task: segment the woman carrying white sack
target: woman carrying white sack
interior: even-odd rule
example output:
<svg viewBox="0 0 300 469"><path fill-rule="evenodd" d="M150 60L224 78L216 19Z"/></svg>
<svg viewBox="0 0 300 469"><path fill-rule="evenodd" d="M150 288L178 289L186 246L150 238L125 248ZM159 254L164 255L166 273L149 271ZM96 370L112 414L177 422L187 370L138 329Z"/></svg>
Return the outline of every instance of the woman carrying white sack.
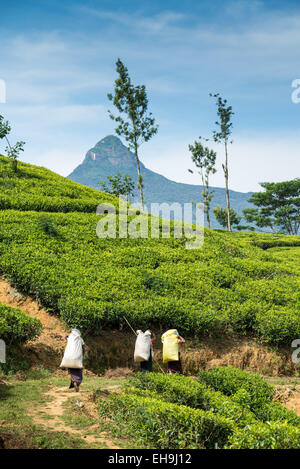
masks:
<svg viewBox="0 0 300 469"><path fill-rule="evenodd" d="M140 362L141 372L145 373L146 372L152 372L153 350L153 343L155 336L150 329L147 329L144 334L141 330L137 330L137 337L135 345L134 358L134 362Z"/></svg>
<svg viewBox="0 0 300 469"><path fill-rule="evenodd" d="M64 356L60 365L61 368L67 368L69 373L71 382L70 383L69 389L74 388L77 393L79 391L79 387L82 381L83 377L83 364L84 346L84 342L78 329L73 328L69 336L68 336L66 348L64 354Z"/></svg>

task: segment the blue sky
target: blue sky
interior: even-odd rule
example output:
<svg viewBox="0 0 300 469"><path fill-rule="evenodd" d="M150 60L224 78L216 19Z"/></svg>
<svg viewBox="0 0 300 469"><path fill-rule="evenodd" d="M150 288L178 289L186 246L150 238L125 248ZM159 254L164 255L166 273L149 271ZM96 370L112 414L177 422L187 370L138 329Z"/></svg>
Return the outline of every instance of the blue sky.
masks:
<svg viewBox="0 0 300 469"><path fill-rule="evenodd" d="M159 125L159 132L151 141L141 147L141 160L150 168L174 180L194 184L200 183L199 177L186 171L191 167L188 145L201 135L210 138L216 118L216 110L209 92L219 92L234 108L233 144L230 148L230 187L235 190L248 191L259 189L258 182L288 180L300 175L300 105L292 102L292 81L300 77L300 5L293 1L167 1L72 1L44 0L10 1L4 0L1 5L1 20L0 79L5 80L7 89L6 103L0 103L0 113L10 120L14 130L13 138L27 141L22 160L47 167L63 175L69 174L82 160L87 150L106 135L114 133L114 123L108 118L107 109L111 107L106 94L112 90L115 77L115 61L119 56L126 65L134 84L146 84L150 107ZM218 154L218 170L211 183L221 188L224 184L222 170L223 148L212 143Z"/></svg>

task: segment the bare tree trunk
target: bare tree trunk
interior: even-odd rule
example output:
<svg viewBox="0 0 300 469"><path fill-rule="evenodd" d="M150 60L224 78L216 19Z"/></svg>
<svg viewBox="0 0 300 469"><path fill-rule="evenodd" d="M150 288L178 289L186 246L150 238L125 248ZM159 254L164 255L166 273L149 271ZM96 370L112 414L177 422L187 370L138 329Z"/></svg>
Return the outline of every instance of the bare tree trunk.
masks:
<svg viewBox="0 0 300 469"><path fill-rule="evenodd" d="M226 193L227 209L227 217L228 231L231 231L231 227L230 208L230 200L229 196L228 179L228 156L227 147L227 143L225 140L225 166L223 165L222 164L225 178Z"/></svg>
<svg viewBox="0 0 300 469"><path fill-rule="evenodd" d="M207 222L207 226L210 230L210 225L209 206L208 198L209 196L209 188L208 181L204 179L203 169L201 172L202 184L203 190L201 194L204 200L204 211L206 215Z"/></svg>
<svg viewBox="0 0 300 469"><path fill-rule="evenodd" d="M11 162L12 164L13 172L16 173L17 173L17 161L14 157Z"/></svg>
<svg viewBox="0 0 300 469"><path fill-rule="evenodd" d="M207 213L206 211L207 219L207 223L209 230L210 228L210 218L209 211L209 207L207 207Z"/></svg>
<svg viewBox="0 0 300 469"><path fill-rule="evenodd" d="M137 167L138 177L138 184L140 195L140 201L142 208L143 211L144 209L144 203L143 192L142 181L142 177L140 167L140 163L138 155L138 149L136 141L135 144L135 154Z"/></svg>

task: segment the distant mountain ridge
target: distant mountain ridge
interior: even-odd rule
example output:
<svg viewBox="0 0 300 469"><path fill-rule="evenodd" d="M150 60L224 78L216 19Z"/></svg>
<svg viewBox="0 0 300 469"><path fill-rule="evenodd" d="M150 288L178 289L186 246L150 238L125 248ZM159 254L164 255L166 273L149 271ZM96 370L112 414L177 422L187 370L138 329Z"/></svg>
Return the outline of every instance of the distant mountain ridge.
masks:
<svg viewBox="0 0 300 469"><path fill-rule="evenodd" d="M137 182L137 173L135 155L126 148L118 137L110 135L102 139L92 148L87 152L83 162L72 171L68 178L74 181L93 188L100 189L99 182L104 180L109 176L113 176L119 171L123 174L130 174L136 186ZM150 203L169 203L178 202L182 204L194 201L201 201L202 186L175 182L149 169L141 162L141 171L144 182L144 194L146 205L150 210ZM230 190L230 195L231 205L237 212L241 213L244 208L253 206L248 201L252 193L244 193ZM214 195L211 206L213 208L219 205L226 206L226 201L225 188L214 187ZM212 213L211 220L211 228L220 228ZM138 192L136 191L135 195L138 200Z"/></svg>

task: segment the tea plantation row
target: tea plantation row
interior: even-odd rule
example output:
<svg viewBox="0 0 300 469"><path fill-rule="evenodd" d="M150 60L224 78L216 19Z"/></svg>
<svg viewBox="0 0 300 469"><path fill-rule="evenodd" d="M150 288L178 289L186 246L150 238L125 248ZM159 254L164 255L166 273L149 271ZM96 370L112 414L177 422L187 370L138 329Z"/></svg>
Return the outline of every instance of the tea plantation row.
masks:
<svg viewBox="0 0 300 469"><path fill-rule="evenodd" d="M177 375L163 375L158 373L136 374L125 387L123 394L111 394L108 399L99 400L99 413L111 430L118 434L126 434L134 438L139 444L154 448L171 448L186 449L190 448L269 449L277 449L300 448L300 417L277 402L272 402L274 389L258 375L230 367L219 367L207 372L201 372L197 380ZM207 382L215 384L212 388ZM227 395L221 392L225 388ZM107 424L108 415L110 420Z"/></svg>

